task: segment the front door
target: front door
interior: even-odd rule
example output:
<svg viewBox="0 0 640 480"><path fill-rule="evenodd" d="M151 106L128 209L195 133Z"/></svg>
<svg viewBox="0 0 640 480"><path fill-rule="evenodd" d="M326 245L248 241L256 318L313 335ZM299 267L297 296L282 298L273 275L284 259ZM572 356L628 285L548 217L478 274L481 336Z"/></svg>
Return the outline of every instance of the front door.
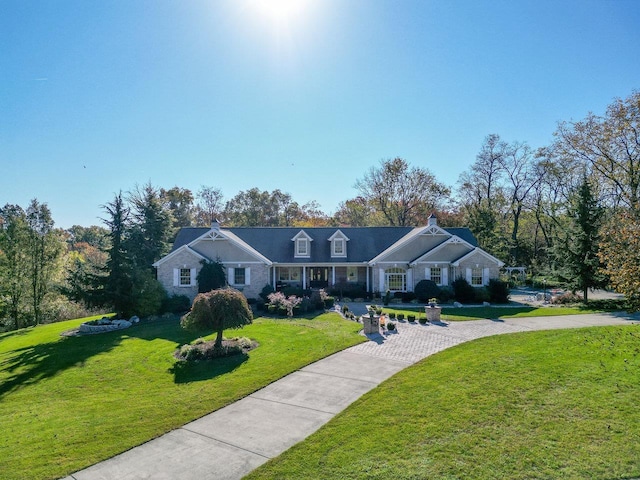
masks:
<svg viewBox="0 0 640 480"><path fill-rule="evenodd" d="M309 273L310 271L310 288L324 288L328 286L328 279L329 271L328 267L311 267Z"/></svg>

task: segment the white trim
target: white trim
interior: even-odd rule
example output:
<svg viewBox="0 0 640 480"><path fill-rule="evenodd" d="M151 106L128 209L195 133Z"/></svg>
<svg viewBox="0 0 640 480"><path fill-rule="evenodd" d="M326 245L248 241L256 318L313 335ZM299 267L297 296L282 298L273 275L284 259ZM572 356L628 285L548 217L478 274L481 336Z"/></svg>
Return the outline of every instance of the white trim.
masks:
<svg viewBox="0 0 640 480"><path fill-rule="evenodd" d="M331 235L328 239L329 241L333 241L336 237L340 237L344 239L345 241L349 241L350 239L339 229Z"/></svg>
<svg viewBox="0 0 640 480"><path fill-rule="evenodd" d="M501 261L495 257L494 257L485 251L478 247L463 256L450 264L457 267L461 265L459 264L475 253L478 253L484 256L490 260L495 262L498 264L498 268L504 266L504 262Z"/></svg>
<svg viewBox="0 0 640 480"><path fill-rule="evenodd" d="M425 261L425 258L435 253L448 245L455 244L457 245L460 244L464 245L473 250L475 247L473 245L461 238L456 235L452 235L450 238L442 242L416 259L411 262L410 261L410 265L415 265L419 263L428 263L430 262ZM439 263L436 259L430 263L432 263Z"/></svg>
<svg viewBox="0 0 640 480"><path fill-rule="evenodd" d="M180 252L186 252L195 256L200 260L210 260L191 248L189 245L182 245L182 246L155 262L152 266L156 268L163 264L167 261L172 258Z"/></svg>

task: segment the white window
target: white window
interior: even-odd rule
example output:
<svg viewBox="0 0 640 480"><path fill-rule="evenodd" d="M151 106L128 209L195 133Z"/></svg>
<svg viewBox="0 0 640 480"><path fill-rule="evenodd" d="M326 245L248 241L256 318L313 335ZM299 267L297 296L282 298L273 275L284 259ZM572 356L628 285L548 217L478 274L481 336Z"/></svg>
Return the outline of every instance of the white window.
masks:
<svg viewBox="0 0 640 480"><path fill-rule="evenodd" d="M245 282L246 278L245 273L246 269L244 268L236 268L234 271L234 284L237 285L245 285Z"/></svg>
<svg viewBox="0 0 640 480"><path fill-rule="evenodd" d="M191 269L189 268L181 268L179 272L179 285L182 286L191 286Z"/></svg>
<svg viewBox="0 0 640 480"><path fill-rule="evenodd" d="M298 238L296 241L296 256L309 256L308 240L305 238Z"/></svg>
<svg viewBox="0 0 640 480"><path fill-rule="evenodd" d="M471 285L474 286L482 286L483 284L483 269L481 268L472 268L471 271Z"/></svg>
<svg viewBox="0 0 640 480"><path fill-rule="evenodd" d="M196 285L196 268L189 268L183 267L181 268L175 268L173 271L173 285L177 287L188 287Z"/></svg>
<svg viewBox="0 0 640 480"><path fill-rule="evenodd" d="M428 278L438 285L442 285L442 269L439 267L433 267L431 268L430 269L430 278Z"/></svg>
<svg viewBox="0 0 640 480"><path fill-rule="evenodd" d="M346 256L345 249L345 243L344 239L340 238L335 238L332 243L333 243L333 249L332 256L337 256L339 257Z"/></svg>
<svg viewBox="0 0 640 480"><path fill-rule="evenodd" d="M300 277L300 267L278 267L278 280L284 282L295 281L299 281Z"/></svg>
<svg viewBox="0 0 640 480"><path fill-rule="evenodd" d="M406 271L401 268L396 267L385 270L385 282L389 291L406 291L406 277L407 279Z"/></svg>
<svg viewBox="0 0 640 480"><path fill-rule="evenodd" d="M250 285L250 268L233 268L229 267L228 269L227 267L228 281L229 284L235 286Z"/></svg>

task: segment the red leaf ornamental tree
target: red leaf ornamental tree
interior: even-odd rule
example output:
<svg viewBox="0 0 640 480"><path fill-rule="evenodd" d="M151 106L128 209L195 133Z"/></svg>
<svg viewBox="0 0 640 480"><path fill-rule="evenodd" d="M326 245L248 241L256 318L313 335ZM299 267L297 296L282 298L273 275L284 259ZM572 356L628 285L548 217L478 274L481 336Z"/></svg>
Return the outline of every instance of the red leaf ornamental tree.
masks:
<svg viewBox="0 0 640 480"><path fill-rule="evenodd" d="M226 288L198 294L194 300L191 311L181 319L181 327L192 330L212 330L217 333L214 348L222 348L223 330L231 328L239 328L252 323L253 316L246 299L242 293L231 288Z"/></svg>

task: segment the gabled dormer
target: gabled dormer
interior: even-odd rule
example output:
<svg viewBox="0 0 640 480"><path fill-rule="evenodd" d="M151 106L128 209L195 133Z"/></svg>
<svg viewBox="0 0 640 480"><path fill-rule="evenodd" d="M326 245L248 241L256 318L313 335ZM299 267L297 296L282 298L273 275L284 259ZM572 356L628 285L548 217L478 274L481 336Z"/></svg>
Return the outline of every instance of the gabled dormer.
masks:
<svg viewBox="0 0 640 480"><path fill-rule="evenodd" d="M337 230L334 234L331 235L328 239L331 245L331 258L347 258L347 243L349 239L341 230Z"/></svg>
<svg viewBox="0 0 640 480"><path fill-rule="evenodd" d="M313 240L303 229L291 239L294 243L294 258L310 258L311 243Z"/></svg>

